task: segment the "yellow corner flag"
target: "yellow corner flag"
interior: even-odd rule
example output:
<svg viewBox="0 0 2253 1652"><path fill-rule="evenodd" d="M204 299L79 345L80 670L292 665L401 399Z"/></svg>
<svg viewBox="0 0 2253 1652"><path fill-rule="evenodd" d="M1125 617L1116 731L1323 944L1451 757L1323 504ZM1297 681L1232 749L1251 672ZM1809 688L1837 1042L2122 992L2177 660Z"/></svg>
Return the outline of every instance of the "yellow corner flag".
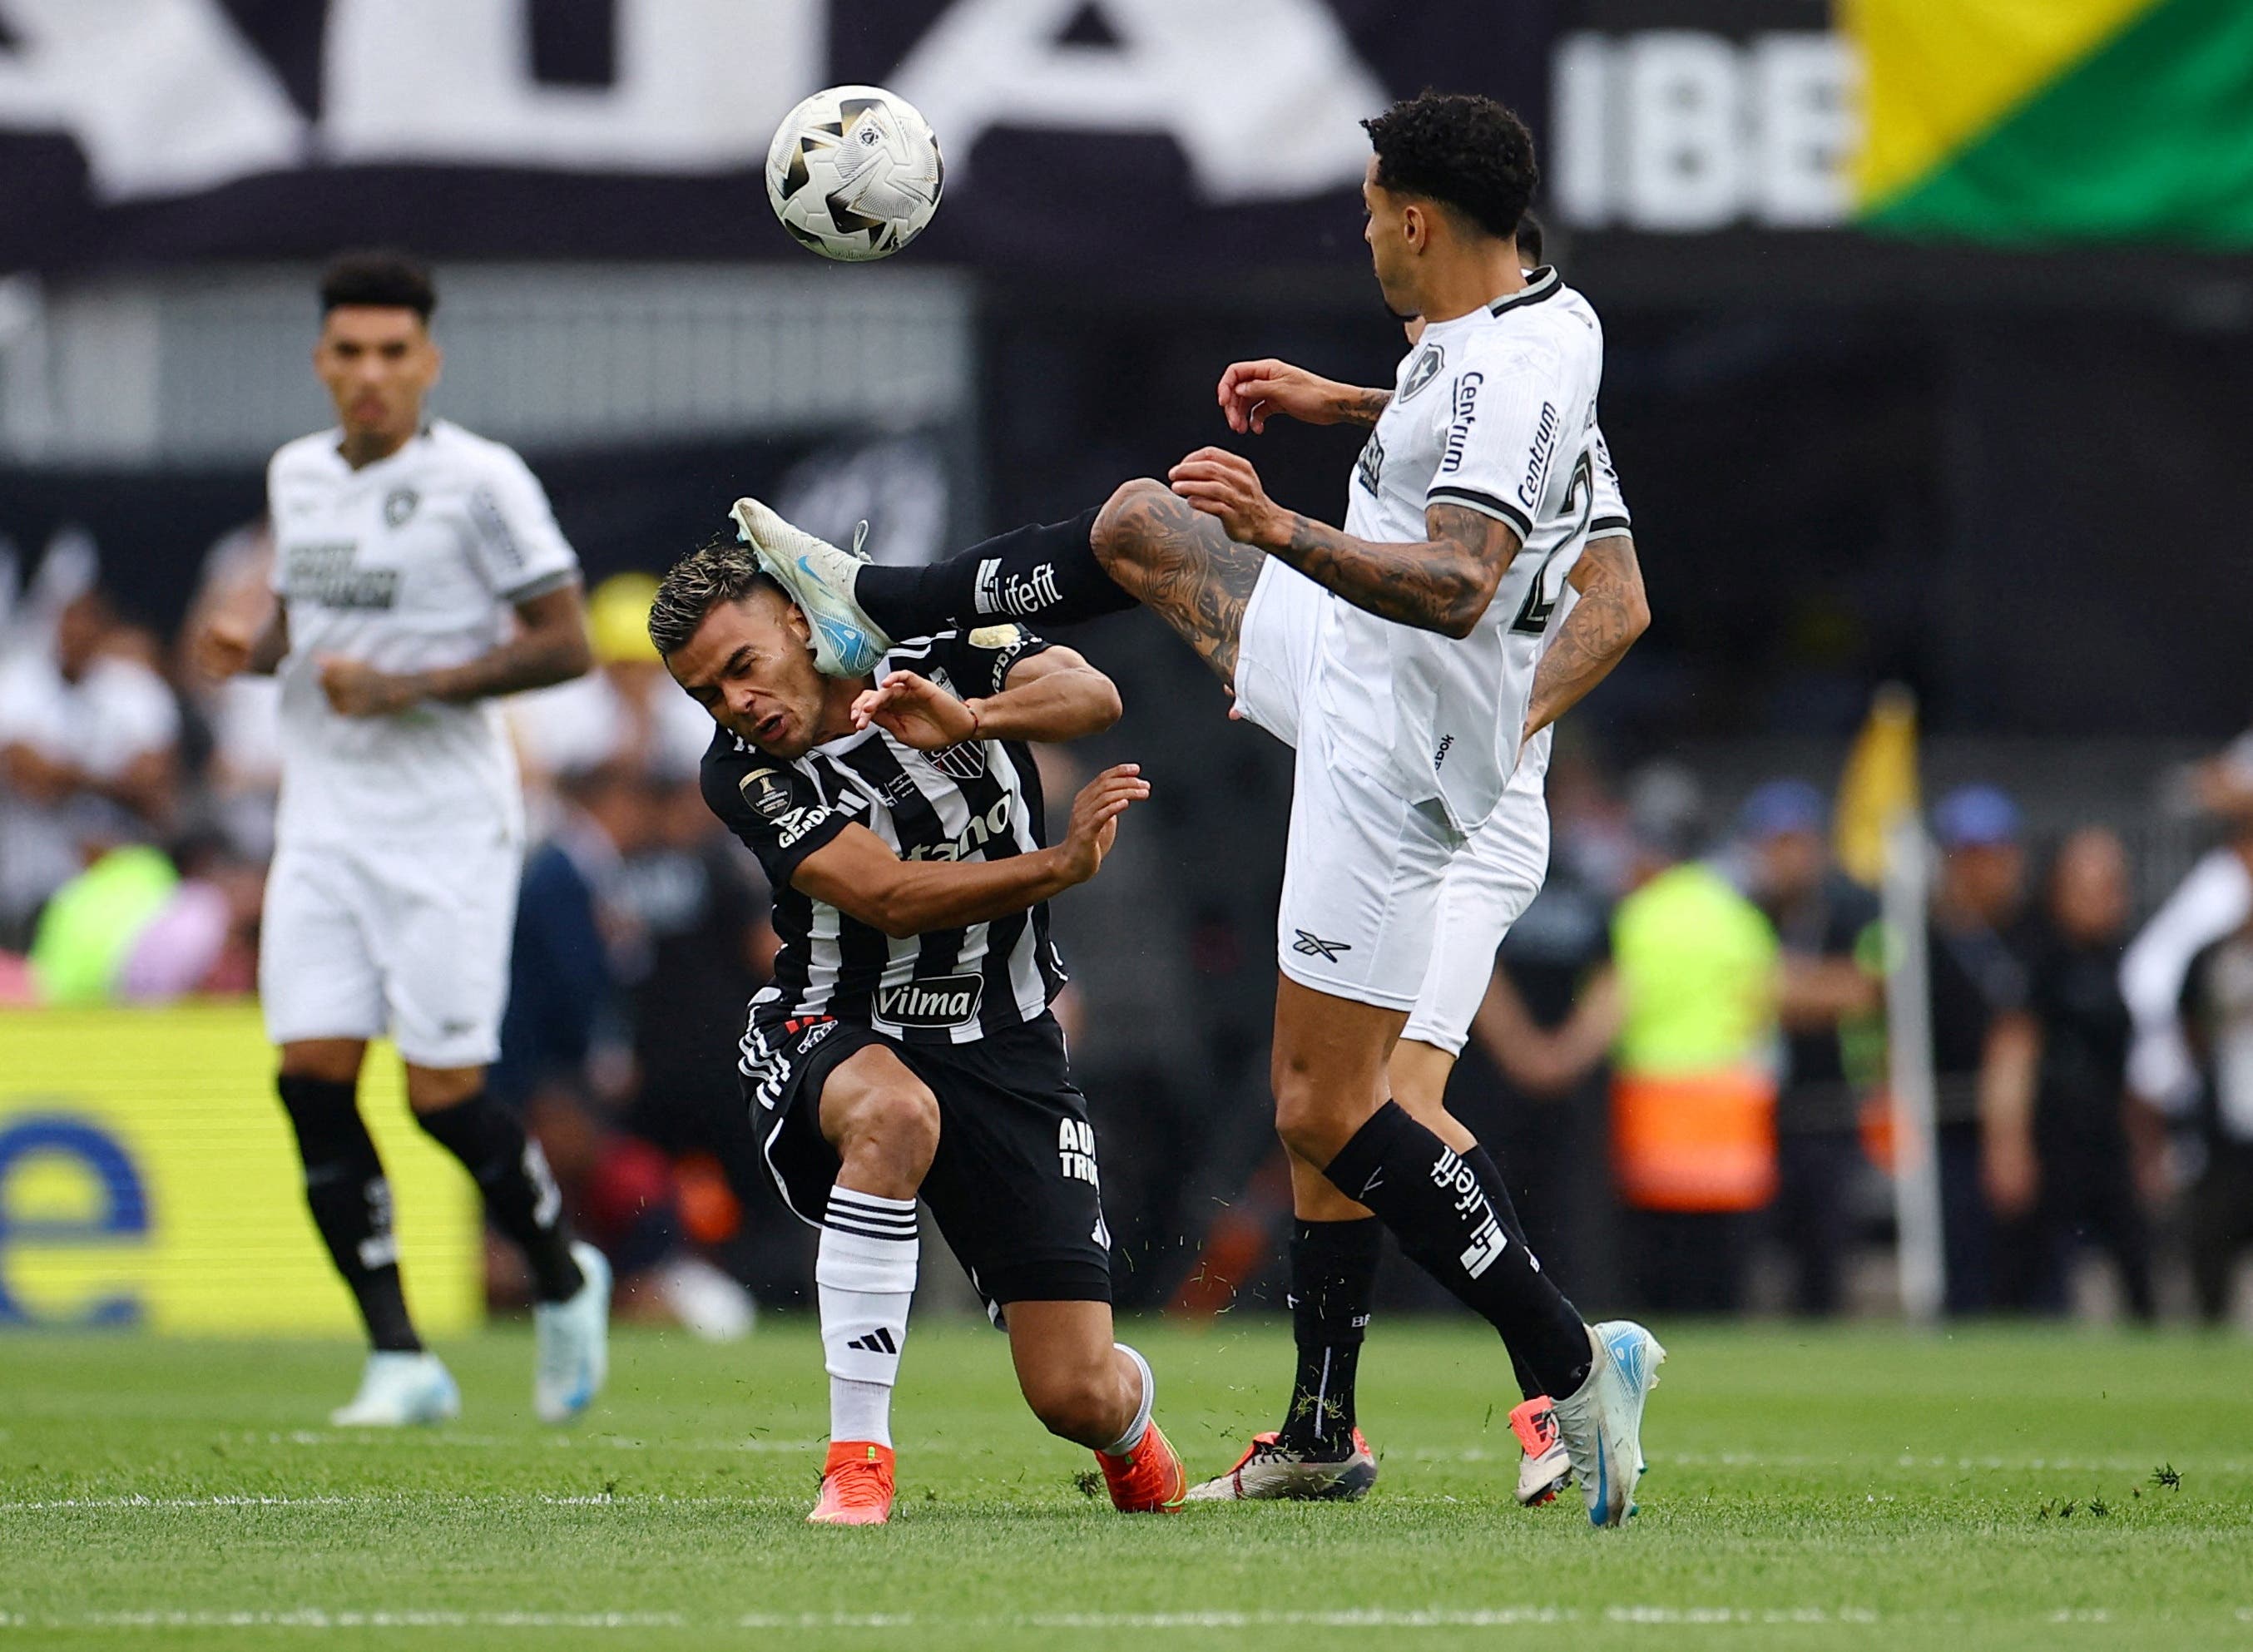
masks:
<svg viewBox="0 0 2253 1652"><path fill-rule="evenodd" d="M1886 868L1886 830L1901 814L1920 807L1915 701L1913 693L1901 684L1881 685L1873 697L1870 715L1850 753L1842 775L1835 810L1835 846L1840 864L1848 874L1866 886L1876 888Z"/></svg>

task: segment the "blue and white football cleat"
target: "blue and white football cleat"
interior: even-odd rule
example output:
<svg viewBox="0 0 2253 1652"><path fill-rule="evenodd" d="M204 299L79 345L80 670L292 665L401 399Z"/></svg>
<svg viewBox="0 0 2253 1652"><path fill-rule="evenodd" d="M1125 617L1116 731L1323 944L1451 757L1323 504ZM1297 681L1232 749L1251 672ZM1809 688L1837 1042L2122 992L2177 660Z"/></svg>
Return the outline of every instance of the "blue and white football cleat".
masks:
<svg viewBox="0 0 2253 1652"><path fill-rule="evenodd" d="M1589 1376L1574 1395L1554 1401L1555 1416L1575 1475L1580 1484L1591 1523L1600 1527L1622 1525L1635 1510L1635 1490L1644 1467L1639 1432L1650 1391L1656 1386L1666 1352L1648 1330L1633 1321L1602 1322L1588 1328L1594 1358Z"/></svg>
<svg viewBox="0 0 2253 1652"><path fill-rule="evenodd" d="M563 1302L537 1304L534 1311L536 1341L534 1406L541 1421L564 1423L588 1408L606 1382L608 1360L607 1336L612 1274L603 1253L584 1241L576 1241L570 1249L584 1277L581 1290Z"/></svg>
<svg viewBox="0 0 2253 1652"><path fill-rule="evenodd" d="M763 568L779 582L808 619L818 671L833 677L851 678L871 673L893 641L863 612L853 592L862 558L854 553L842 550L791 525L755 498L736 500L731 511L742 541L752 549Z"/></svg>
<svg viewBox="0 0 2253 1652"><path fill-rule="evenodd" d="M461 1401L456 1383L438 1357L427 1352L376 1352L370 1353L360 1385L352 1402L331 1413L331 1425L341 1428L398 1427L448 1422L458 1416Z"/></svg>

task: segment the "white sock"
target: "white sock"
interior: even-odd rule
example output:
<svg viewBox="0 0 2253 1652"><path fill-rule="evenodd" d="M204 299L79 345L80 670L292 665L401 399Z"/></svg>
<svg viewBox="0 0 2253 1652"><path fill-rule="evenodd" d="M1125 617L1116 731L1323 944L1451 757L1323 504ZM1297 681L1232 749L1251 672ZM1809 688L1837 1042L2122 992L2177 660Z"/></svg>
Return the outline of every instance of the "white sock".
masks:
<svg viewBox="0 0 2253 1652"><path fill-rule="evenodd" d="M918 1249L915 1201L891 1199L835 1187L829 1200L817 1255L816 1276L827 1370L831 1377L832 1439L892 1445L888 1416L917 1271Z"/></svg>
<svg viewBox="0 0 2253 1652"><path fill-rule="evenodd" d="M1115 1442L1100 1448L1105 1455L1120 1459L1129 1455L1139 1446L1147 1430L1152 1415L1154 1399L1154 1376L1147 1361L1137 1350L1122 1343L1114 1343L1114 1349L1126 1356L1137 1369L1140 1381L1140 1397L1136 1412L1127 1428Z"/></svg>

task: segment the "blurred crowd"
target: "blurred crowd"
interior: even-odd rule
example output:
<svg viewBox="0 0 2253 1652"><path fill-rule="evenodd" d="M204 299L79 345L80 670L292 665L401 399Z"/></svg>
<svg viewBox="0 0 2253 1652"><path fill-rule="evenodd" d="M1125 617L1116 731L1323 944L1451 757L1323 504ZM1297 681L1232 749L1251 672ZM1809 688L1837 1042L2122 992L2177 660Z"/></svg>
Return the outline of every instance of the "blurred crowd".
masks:
<svg viewBox="0 0 2253 1652"><path fill-rule="evenodd" d="M1849 1312L1892 1301L1886 973L1893 949L1873 893L1840 869L1826 794L1802 777L1768 780L1717 820L1692 774L1661 763L1615 777L1567 730L1549 782L1555 846L1548 884L1503 945L1450 1098L1505 1166L1537 1245L1594 1288L1655 1312ZM2223 1317L2253 1231L2253 740L2204 765L2199 791L2222 840L2152 915L2135 912L2127 847L2101 825L2033 837L2012 797L1987 784L1954 790L1928 813L1938 858L1925 934L1950 1311L2066 1312L2089 1254L2103 1258L2120 1309L2149 1318L2180 1277L2200 1314ZM722 1337L749 1328L753 1302L802 1300L811 1272L810 1239L766 1193L733 1072L733 1044L775 946L757 868L709 817L695 783L709 721L666 678L643 631L653 578L627 573L589 593L598 670L509 704L533 819L496 1094L525 1112L586 1231L613 1257L631 1307ZM89 544L62 540L28 583L0 578L0 1003L130 1004L251 991L278 765L271 680L202 681L168 642L113 610ZM1124 1301L1213 1312L1271 1279L1288 1198L1266 1126L1256 1010L1204 984L1259 976L1262 935L1180 901L1179 890L1258 882L1240 870L1199 882L1182 857L1217 852L1192 802L1123 838L1115 865L1073 901L1066 933L1078 979L1061 1007L1100 1125ZM212 548L183 636L214 606L263 603L270 543L252 526ZM1071 797L1071 754L1043 754L1051 797ZM496 1259L495 1297L523 1295Z"/></svg>

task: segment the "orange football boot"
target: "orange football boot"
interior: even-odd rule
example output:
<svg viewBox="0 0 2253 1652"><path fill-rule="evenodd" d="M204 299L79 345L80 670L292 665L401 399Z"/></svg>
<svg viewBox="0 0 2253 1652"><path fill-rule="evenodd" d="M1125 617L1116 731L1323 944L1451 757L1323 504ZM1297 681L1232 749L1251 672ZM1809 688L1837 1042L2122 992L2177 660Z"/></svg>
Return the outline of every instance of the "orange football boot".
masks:
<svg viewBox="0 0 2253 1652"><path fill-rule="evenodd" d="M896 1458L893 1447L864 1441L833 1441L828 1449L817 1504L807 1518L809 1523L837 1525L880 1525L887 1523L894 1502Z"/></svg>
<svg viewBox="0 0 2253 1652"><path fill-rule="evenodd" d="M1126 1457L1114 1457L1099 1450L1095 1453L1103 1471L1114 1507L1123 1512L1174 1513L1181 1510L1188 1490L1185 1468L1175 1449L1153 1418L1147 1425L1142 1439Z"/></svg>

